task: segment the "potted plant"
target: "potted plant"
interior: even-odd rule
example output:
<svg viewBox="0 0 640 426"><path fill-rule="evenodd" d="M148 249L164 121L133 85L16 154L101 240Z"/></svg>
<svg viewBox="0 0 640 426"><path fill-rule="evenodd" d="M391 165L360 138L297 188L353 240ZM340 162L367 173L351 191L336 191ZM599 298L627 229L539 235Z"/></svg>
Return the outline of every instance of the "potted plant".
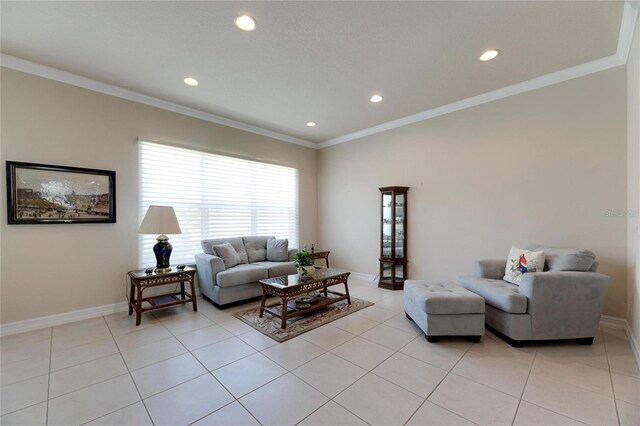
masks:
<svg viewBox="0 0 640 426"><path fill-rule="evenodd" d="M299 274L303 276L309 276L315 272L314 259L311 254L308 250L301 250L290 258L294 261L296 267Z"/></svg>

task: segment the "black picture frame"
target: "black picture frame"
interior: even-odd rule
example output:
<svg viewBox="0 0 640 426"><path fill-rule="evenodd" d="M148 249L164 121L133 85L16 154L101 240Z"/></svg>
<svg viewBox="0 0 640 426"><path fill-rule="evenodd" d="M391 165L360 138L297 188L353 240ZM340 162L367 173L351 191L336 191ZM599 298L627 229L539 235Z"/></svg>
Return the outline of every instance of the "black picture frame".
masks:
<svg viewBox="0 0 640 426"><path fill-rule="evenodd" d="M8 224L116 223L116 171L10 161L6 162Z"/></svg>

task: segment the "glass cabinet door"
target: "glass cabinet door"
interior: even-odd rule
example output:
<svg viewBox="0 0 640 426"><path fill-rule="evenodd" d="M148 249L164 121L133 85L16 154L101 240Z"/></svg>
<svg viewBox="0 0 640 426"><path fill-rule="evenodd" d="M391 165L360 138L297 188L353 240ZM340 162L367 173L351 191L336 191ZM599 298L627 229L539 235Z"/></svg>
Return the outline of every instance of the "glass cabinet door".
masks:
<svg viewBox="0 0 640 426"><path fill-rule="evenodd" d="M404 258L405 256L404 249L405 233L404 234L405 226L405 193L396 193L395 200L395 258Z"/></svg>
<svg viewBox="0 0 640 426"><path fill-rule="evenodd" d="M392 257L392 245L393 223L394 219L393 217L392 198L393 198L391 193L382 193L382 236L381 234L382 241L382 257Z"/></svg>

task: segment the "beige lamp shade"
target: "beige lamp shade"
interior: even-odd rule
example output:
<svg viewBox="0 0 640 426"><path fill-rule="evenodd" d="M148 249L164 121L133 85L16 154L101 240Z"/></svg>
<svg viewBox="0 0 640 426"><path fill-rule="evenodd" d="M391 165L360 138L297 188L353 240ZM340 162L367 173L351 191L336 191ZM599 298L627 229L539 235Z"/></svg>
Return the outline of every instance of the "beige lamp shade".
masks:
<svg viewBox="0 0 640 426"><path fill-rule="evenodd" d="M173 208L170 206L158 206L152 205L149 208L139 228L139 234L181 234L181 230Z"/></svg>

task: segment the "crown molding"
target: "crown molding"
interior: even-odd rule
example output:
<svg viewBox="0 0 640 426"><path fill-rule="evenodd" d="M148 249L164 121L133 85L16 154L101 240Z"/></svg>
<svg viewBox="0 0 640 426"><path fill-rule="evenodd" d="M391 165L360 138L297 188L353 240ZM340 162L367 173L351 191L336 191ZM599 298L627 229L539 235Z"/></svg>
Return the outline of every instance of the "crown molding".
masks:
<svg viewBox="0 0 640 426"><path fill-rule="evenodd" d="M309 148L317 149L317 144L312 142L220 116L143 94L78 75L39 64L5 54L0 54L0 66L53 80L101 93L136 102L226 126Z"/></svg>
<svg viewBox="0 0 640 426"><path fill-rule="evenodd" d="M635 27L637 23L640 6L640 1L625 1L619 34L617 49L617 54L622 62L626 64L633 39Z"/></svg>
<svg viewBox="0 0 640 426"><path fill-rule="evenodd" d="M607 57L549 74L469 98L458 101L395 120L322 142L317 146L321 149L404 126L483 104L562 82L618 66L624 64L616 54Z"/></svg>

